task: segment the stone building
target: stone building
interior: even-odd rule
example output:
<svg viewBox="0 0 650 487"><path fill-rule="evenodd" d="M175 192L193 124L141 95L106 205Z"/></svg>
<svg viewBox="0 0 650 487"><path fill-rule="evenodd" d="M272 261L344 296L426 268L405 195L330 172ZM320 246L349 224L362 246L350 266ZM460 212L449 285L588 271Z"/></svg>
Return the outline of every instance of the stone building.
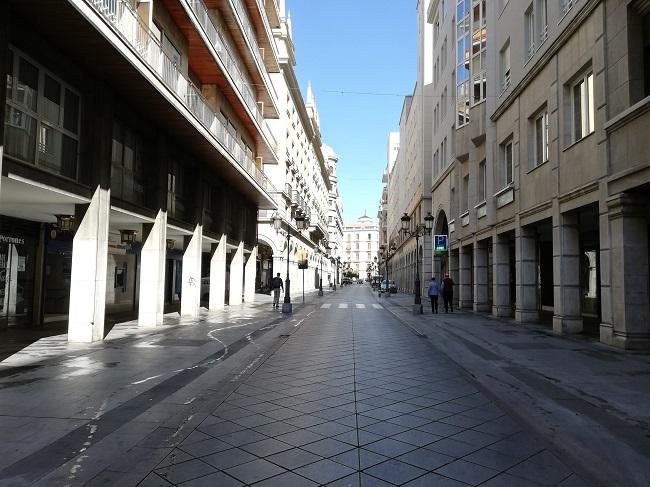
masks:
<svg viewBox="0 0 650 487"><path fill-rule="evenodd" d="M0 185L0 265L2 276L0 326L42 326L50 322L67 321L70 341L102 340L107 316L117 313L137 316L140 326L160 326L165 311L177 309L184 316L197 317L201 305L214 309L253 300L257 249L256 227L258 210L275 209L274 188L263 171L264 165L277 163L277 143L266 122L281 117L270 75L281 70L272 30L282 27L277 0L228 2L219 0L54 0L50 1L10 0L0 6L0 75L3 79L0 134L2 174Z"/></svg>
<svg viewBox="0 0 650 487"><path fill-rule="evenodd" d="M295 72L296 61L292 36L292 22L282 1L280 8L280 25L274 32L280 70L271 76L281 117L268 122L272 133L278 141L279 162L273 161L263 167L278 192L275 196L277 210L260 211L257 230L261 257L258 290L269 292L271 278L279 272L284 280L287 276L287 258L289 263L288 274L291 284L291 293L295 294L319 288L321 278L325 288L336 279L334 256L330 247L336 240L336 230L329 225L334 206L339 205L335 172L338 159L333 150L321 144L320 120L311 85L307 87L306 98L302 95ZM272 223L273 216L282 218L282 231L276 232ZM306 218L307 226L304 230L299 230L295 218ZM306 262L306 267L299 268L300 262ZM288 231L291 235L290 240L286 238Z"/></svg>
<svg viewBox="0 0 650 487"><path fill-rule="evenodd" d="M377 224L373 219L365 214L355 222L343 225L343 259L344 269L357 273L360 278L370 277L377 274L378 270L377 262L379 245L378 243L379 233Z"/></svg>
<svg viewBox="0 0 650 487"><path fill-rule="evenodd" d="M559 334L583 333L597 337L603 342L623 349L650 349L649 209L650 169L650 27L650 3L646 0L566 0L550 1L419 0L418 20L425 10L434 34L423 41L432 45L418 50L432 53L433 79L427 110L431 112L431 190L434 233L449 235L449 251L434 254L430 271L435 275L449 272L456 283L455 299L461 308L547 325ZM388 186L388 221L405 207L401 195L393 192L392 180L408 178L400 167L402 149ZM403 122L412 112L412 100L407 97L400 126L402 136L420 131ZM392 258L389 268L405 269L410 280L408 255L406 265L397 256Z"/></svg>
<svg viewBox="0 0 650 487"><path fill-rule="evenodd" d="M425 216L432 211L431 193L432 123L433 112L430 108L433 85L433 56L432 49L433 27L427 20L427 8L430 0L418 0L417 5L417 47L418 51L417 78L413 94L405 98L400 120L399 150L395 164L389 176L387 231L387 241L397 249L390 261L390 276L399 288L413 290L417 268L420 275L428 274L432 264L431 239L419 239L419 248L416 251L416 238L400 233L401 224L400 219L404 213L411 217L411 226L422 223ZM426 281L422 278L423 287Z"/></svg>

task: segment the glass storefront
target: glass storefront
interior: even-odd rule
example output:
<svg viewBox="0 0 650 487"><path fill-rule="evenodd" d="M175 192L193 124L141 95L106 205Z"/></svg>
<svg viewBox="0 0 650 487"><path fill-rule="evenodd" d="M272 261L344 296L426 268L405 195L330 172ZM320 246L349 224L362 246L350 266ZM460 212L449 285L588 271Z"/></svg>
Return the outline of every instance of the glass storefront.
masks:
<svg viewBox="0 0 650 487"><path fill-rule="evenodd" d="M39 224L6 217L0 217L0 330L16 326L30 326L32 321L34 294L35 258L39 232Z"/></svg>

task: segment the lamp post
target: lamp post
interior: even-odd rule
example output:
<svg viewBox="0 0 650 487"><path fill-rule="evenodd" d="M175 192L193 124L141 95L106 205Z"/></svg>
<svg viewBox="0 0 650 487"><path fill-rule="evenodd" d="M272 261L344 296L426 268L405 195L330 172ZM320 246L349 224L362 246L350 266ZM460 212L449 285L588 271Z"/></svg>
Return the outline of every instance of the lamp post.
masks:
<svg viewBox="0 0 650 487"><path fill-rule="evenodd" d="M419 238L431 234L434 218L429 211L424 219L425 223L418 223L412 231L410 228L411 218L408 214L404 213L400 220L402 226L401 231L406 235L412 236L416 238L416 257L415 261L416 271L414 290L414 297L413 314L423 314L423 309L421 301L421 287L419 269Z"/></svg>
<svg viewBox="0 0 650 487"><path fill-rule="evenodd" d="M385 264L386 270L387 280L390 282L389 278L388 265L389 260L393 257L397 249L393 244L388 251L386 261L386 266ZM390 284L389 287L388 297L390 297Z"/></svg>
<svg viewBox="0 0 650 487"><path fill-rule="evenodd" d="M287 239L287 268L285 282L285 292L282 310L283 313L292 313L292 306L290 292L290 250L291 228L290 224L287 223L286 237ZM276 212L271 216L271 221L274 228L279 234L282 230L283 218ZM299 214L295 219L298 230L303 230L305 226L305 217Z"/></svg>
<svg viewBox="0 0 650 487"><path fill-rule="evenodd" d="M322 273L323 255L328 252L330 248L328 244L325 244L324 248L324 252L323 250L319 250L320 258L320 263L319 284L319 290L318 294L319 296L323 296L324 295L323 291L322 282Z"/></svg>
<svg viewBox="0 0 650 487"><path fill-rule="evenodd" d="M337 282L339 279L339 273L340 261L340 257L337 256L336 259L336 269L334 287L334 291L336 291L336 286Z"/></svg>

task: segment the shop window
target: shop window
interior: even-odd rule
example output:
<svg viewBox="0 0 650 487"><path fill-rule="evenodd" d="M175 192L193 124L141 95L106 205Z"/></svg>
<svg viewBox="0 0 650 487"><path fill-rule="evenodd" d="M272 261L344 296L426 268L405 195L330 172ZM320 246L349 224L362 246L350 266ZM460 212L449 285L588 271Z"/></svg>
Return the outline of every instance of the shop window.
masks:
<svg viewBox="0 0 650 487"><path fill-rule="evenodd" d="M9 52L8 61L4 148L6 155L53 173L73 179L77 179L77 169L79 138L80 97L78 93L61 80L12 48Z"/></svg>
<svg viewBox="0 0 650 487"><path fill-rule="evenodd" d="M143 141L141 137L118 121L114 121L112 138L111 173L111 194L117 198L141 206L145 204L144 150Z"/></svg>

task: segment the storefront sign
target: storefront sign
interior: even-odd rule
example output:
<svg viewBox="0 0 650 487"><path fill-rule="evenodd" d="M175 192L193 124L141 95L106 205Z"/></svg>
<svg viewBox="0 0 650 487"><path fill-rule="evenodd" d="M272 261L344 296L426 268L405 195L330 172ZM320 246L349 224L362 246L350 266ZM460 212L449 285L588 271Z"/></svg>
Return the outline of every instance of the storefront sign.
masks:
<svg viewBox="0 0 650 487"><path fill-rule="evenodd" d="M7 236L3 235L0 235L0 243L7 243L20 245L24 245L26 243L25 242L24 238Z"/></svg>

